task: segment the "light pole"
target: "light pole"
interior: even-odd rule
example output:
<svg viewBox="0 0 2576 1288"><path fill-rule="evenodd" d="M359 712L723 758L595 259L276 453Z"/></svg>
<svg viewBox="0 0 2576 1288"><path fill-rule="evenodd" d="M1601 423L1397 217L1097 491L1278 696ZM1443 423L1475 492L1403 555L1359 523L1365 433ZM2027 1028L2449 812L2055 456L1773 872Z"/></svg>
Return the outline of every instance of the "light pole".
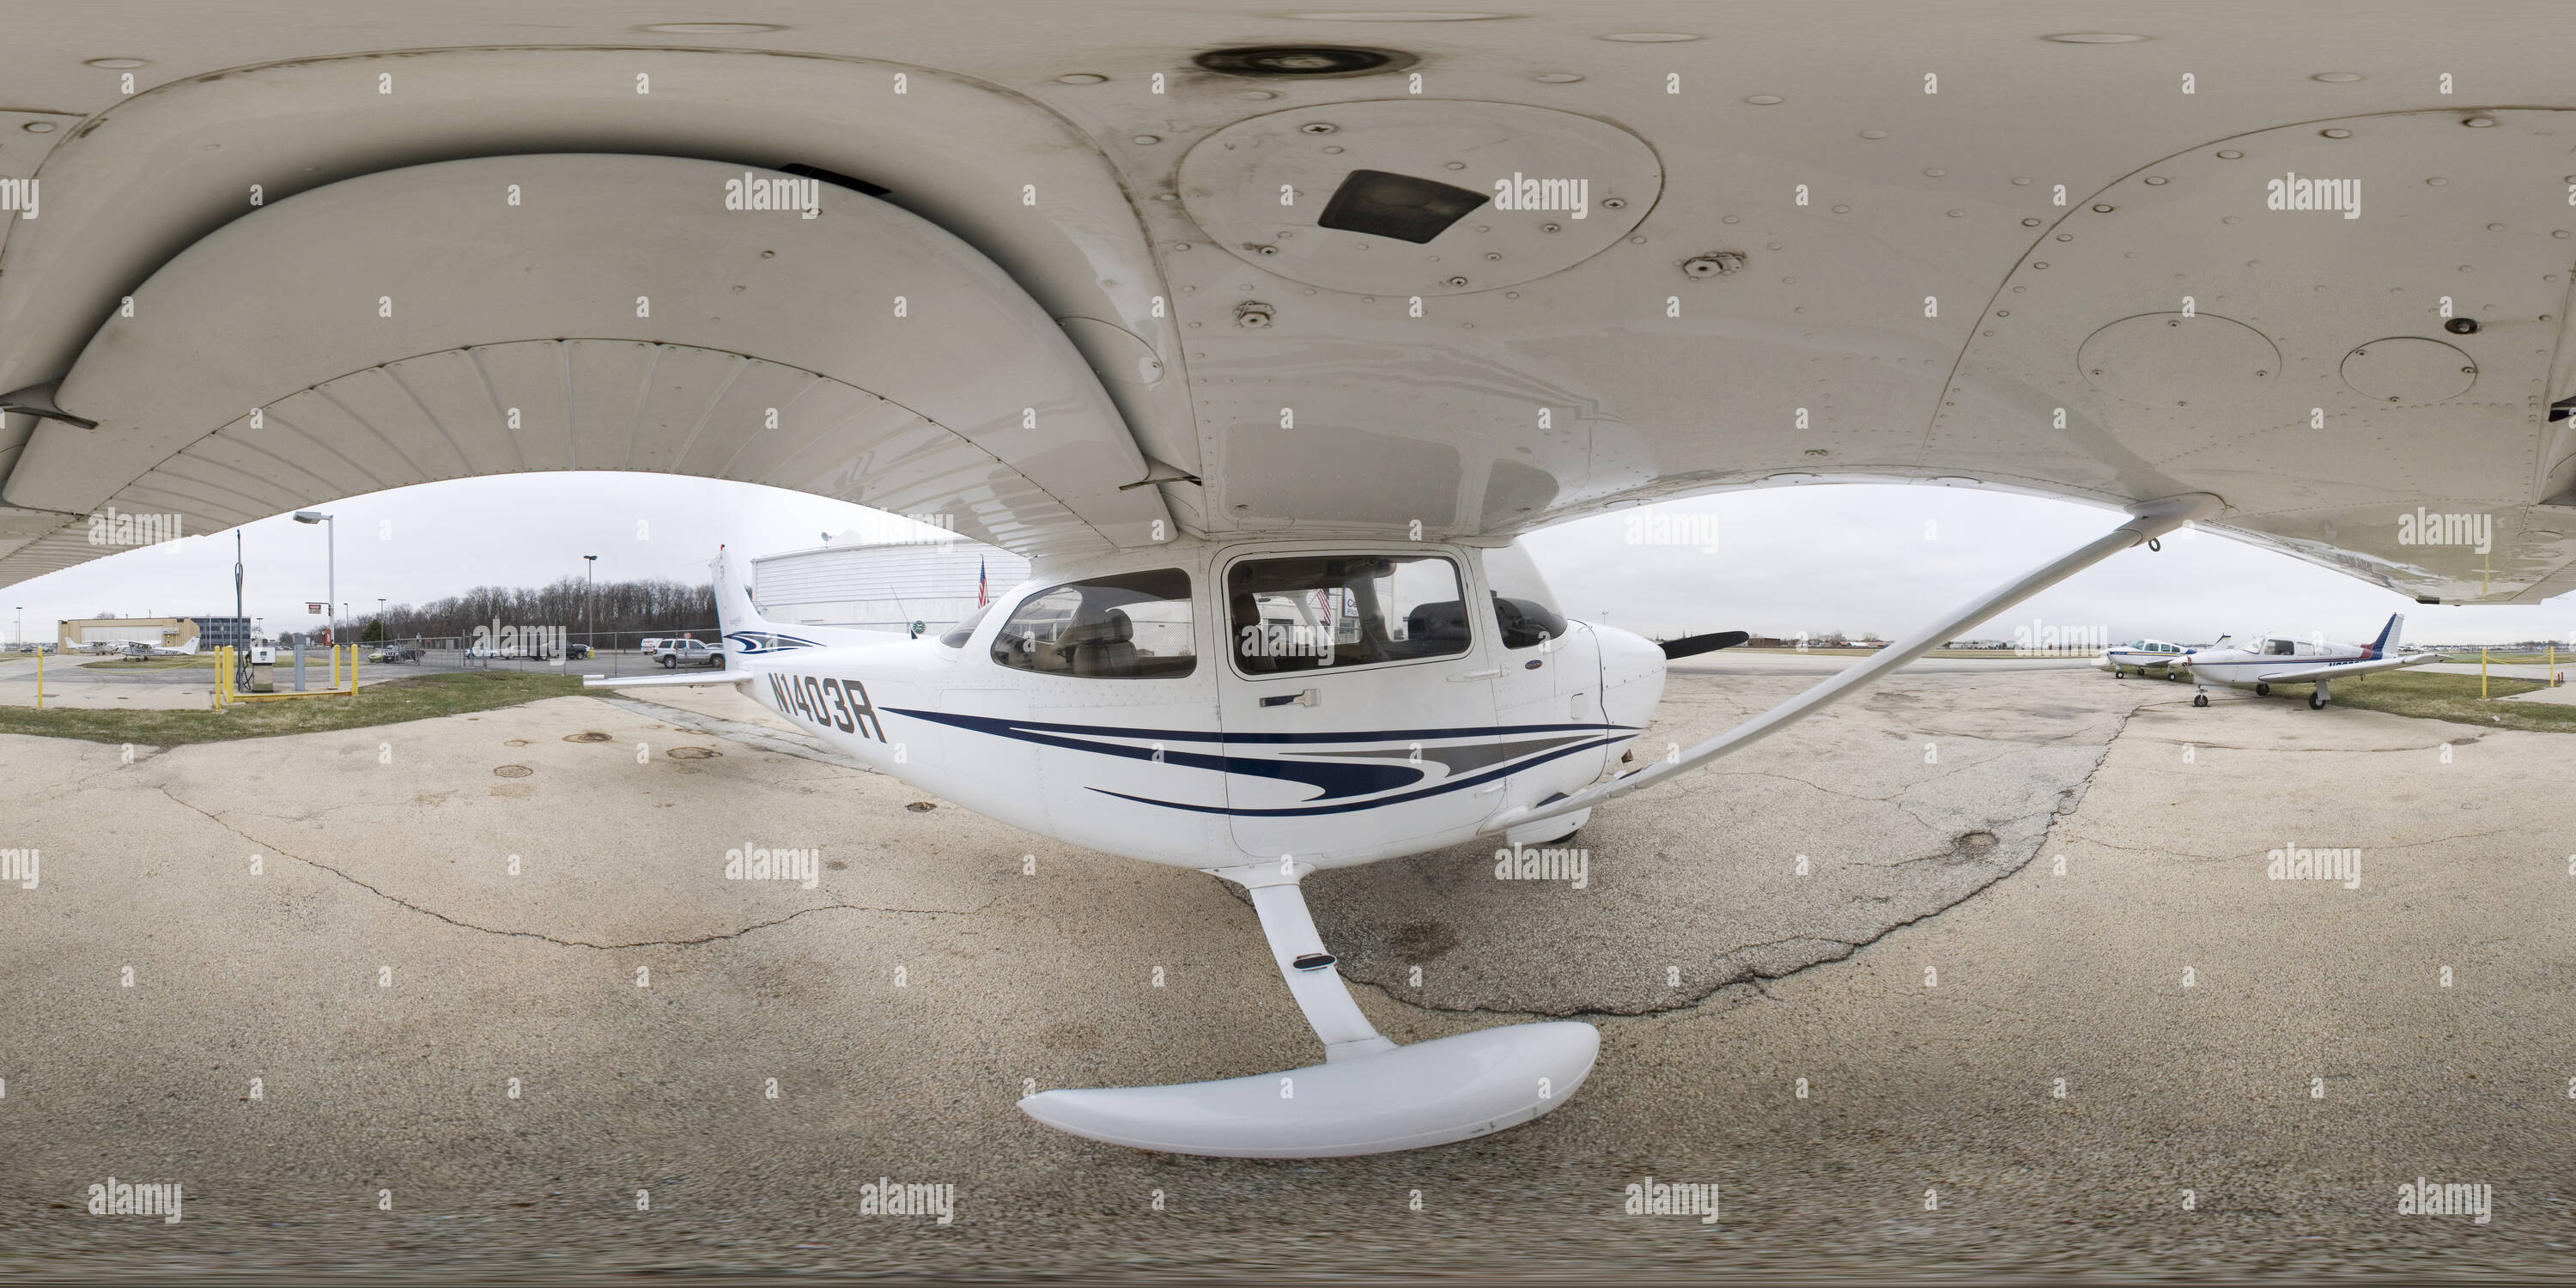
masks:
<svg viewBox="0 0 2576 1288"><path fill-rule="evenodd" d="M333 610L332 619L327 631L330 642L336 646L336 525L334 516L315 511L299 511L292 516L296 522L307 524L326 524L326 566L328 578L326 589L326 610Z"/></svg>
<svg viewBox="0 0 2576 1288"><path fill-rule="evenodd" d="M596 652L595 628L595 572L597 555L584 555L586 570L585 593L587 626L585 642Z"/></svg>
<svg viewBox="0 0 2576 1288"><path fill-rule="evenodd" d="M390 645L389 633L384 622L386 597L379 597L379 611L377 623L380 639L380 645Z"/></svg>

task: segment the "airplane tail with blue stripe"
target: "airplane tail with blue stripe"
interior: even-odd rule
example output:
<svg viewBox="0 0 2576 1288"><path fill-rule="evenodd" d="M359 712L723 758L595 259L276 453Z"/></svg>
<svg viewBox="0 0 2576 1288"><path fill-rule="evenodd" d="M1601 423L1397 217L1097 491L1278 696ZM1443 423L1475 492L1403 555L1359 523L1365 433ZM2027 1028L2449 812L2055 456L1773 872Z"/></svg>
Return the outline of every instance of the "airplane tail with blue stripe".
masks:
<svg viewBox="0 0 2576 1288"><path fill-rule="evenodd" d="M2376 659L2392 655L2398 649L2404 622L2404 614L2394 614L2384 626L2382 632L2365 650L2364 659Z"/></svg>
<svg viewBox="0 0 2576 1288"><path fill-rule="evenodd" d="M855 628L773 622L761 614L748 582L737 573L730 551L721 546L710 568L719 624L730 667L735 657L762 656L803 648L860 644L882 644L893 638L886 633Z"/></svg>

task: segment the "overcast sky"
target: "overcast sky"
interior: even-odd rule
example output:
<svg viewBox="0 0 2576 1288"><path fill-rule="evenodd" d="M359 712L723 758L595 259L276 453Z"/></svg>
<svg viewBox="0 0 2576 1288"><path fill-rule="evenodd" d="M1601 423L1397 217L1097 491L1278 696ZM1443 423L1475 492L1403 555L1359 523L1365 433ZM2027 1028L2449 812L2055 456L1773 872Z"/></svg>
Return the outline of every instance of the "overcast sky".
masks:
<svg viewBox="0 0 2576 1288"><path fill-rule="evenodd" d="M1898 634L2117 525L2116 513L2065 502L1956 488L1850 485L1737 492L1583 520L1536 534L1528 543L1569 614L1656 634L1741 629L1760 634ZM458 480L356 497L323 508L338 517L338 597L361 614L386 601L423 603L479 585L532 585L583 572L583 554L598 554L600 580L656 576L699 582L719 541L746 557L808 547L858 527L890 534L902 521L852 505L743 483L634 473L547 473ZM2471 643L2576 636L2576 595L2535 607L2430 607L2285 556L2215 536L2168 538L2161 553L2127 551L1970 634L2012 640L2017 625L2194 643L2263 631L2367 641L2391 612L2407 613L2409 641ZM0 608L22 609L28 636L49 639L58 618L98 615L229 615L234 540L228 533L118 554L0 591ZM246 606L272 633L320 624L303 605L325 597L325 530L279 517L245 526Z"/></svg>

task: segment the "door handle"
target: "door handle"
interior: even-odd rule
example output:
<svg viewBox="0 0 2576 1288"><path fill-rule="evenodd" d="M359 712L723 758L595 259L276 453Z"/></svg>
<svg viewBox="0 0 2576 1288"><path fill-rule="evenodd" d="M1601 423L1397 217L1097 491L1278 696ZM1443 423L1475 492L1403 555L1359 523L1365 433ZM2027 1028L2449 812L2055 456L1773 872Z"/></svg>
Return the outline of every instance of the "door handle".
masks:
<svg viewBox="0 0 2576 1288"><path fill-rule="evenodd" d="M1297 693L1261 697L1260 704L1264 707L1272 707L1293 704L1309 707L1317 706L1317 689L1309 688Z"/></svg>
<svg viewBox="0 0 2576 1288"><path fill-rule="evenodd" d="M1453 675L1448 678L1450 683L1463 682L1496 677L1502 673L1498 667Z"/></svg>

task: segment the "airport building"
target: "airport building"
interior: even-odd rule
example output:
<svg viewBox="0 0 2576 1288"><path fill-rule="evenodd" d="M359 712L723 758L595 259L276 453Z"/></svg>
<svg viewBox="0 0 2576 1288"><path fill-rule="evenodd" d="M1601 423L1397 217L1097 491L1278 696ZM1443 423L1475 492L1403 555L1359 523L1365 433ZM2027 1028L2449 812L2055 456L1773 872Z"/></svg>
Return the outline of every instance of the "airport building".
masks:
<svg viewBox="0 0 2576 1288"><path fill-rule="evenodd" d="M199 639L199 626L193 619L158 617L107 617L102 618L62 620L58 626L57 652L80 652L104 645L120 646L138 643L157 648L182 648Z"/></svg>
<svg viewBox="0 0 2576 1288"><path fill-rule="evenodd" d="M1030 561L1019 555L963 539L925 542L853 542L782 553L752 560L754 597L764 615L775 621L908 633L913 622L922 622L928 634L942 631L976 610L980 578L987 594L996 596L1029 578Z"/></svg>
<svg viewBox="0 0 2576 1288"><path fill-rule="evenodd" d="M208 650L225 647L246 648L251 642L250 618L245 617L209 616L188 619L196 625L201 649Z"/></svg>

